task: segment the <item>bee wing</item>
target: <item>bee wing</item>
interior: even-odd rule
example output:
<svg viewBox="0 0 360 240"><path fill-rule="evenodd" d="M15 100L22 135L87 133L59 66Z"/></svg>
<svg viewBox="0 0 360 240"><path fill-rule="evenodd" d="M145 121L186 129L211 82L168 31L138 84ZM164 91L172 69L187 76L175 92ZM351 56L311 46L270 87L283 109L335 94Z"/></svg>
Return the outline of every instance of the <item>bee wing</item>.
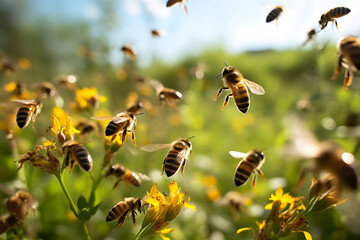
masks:
<svg viewBox="0 0 360 240"><path fill-rule="evenodd" d="M261 95L265 94L265 90L258 84L247 79L243 78L242 80L245 85L249 88L251 92L257 95Z"/></svg>
<svg viewBox="0 0 360 240"><path fill-rule="evenodd" d="M148 152L153 152L161 149L166 148L171 146L171 144L151 144L147 145L143 146L142 145L141 150Z"/></svg>
<svg viewBox="0 0 360 240"><path fill-rule="evenodd" d="M229 153L232 157L237 158L244 158L246 154L246 153L239 152L235 151L229 151Z"/></svg>
<svg viewBox="0 0 360 240"><path fill-rule="evenodd" d="M184 160L186 156L188 149L184 149L180 151L177 156L177 161L181 164L178 166L182 166ZM181 168L179 167L177 171Z"/></svg>
<svg viewBox="0 0 360 240"><path fill-rule="evenodd" d="M28 100L16 99L12 99L14 100L9 100L12 102L24 104L37 104L37 101L35 100Z"/></svg>
<svg viewBox="0 0 360 240"><path fill-rule="evenodd" d="M145 174L137 172L135 173L142 179L140 180L149 181L151 180L150 177Z"/></svg>
<svg viewBox="0 0 360 240"><path fill-rule="evenodd" d="M100 116L96 117L91 117L91 119L98 120L110 120L114 118L115 117L109 116Z"/></svg>
<svg viewBox="0 0 360 240"><path fill-rule="evenodd" d="M164 88L163 84L157 80L153 79L150 80L150 85L157 91L159 91Z"/></svg>

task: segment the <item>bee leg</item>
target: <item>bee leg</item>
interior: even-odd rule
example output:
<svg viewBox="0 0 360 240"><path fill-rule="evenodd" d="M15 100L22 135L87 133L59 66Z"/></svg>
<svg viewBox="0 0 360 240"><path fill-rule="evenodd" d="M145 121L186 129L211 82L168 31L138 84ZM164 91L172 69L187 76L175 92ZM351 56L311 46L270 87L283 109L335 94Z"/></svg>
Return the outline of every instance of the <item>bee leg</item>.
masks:
<svg viewBox="0 0 360 240"><path fill-rule="evenodd" d="M336 79L340 73L342 69L342 65L341 65L343 58L342 60L342 56L340 56L336 67L335 70L334 74L333 74L331 79L333 80L337 80Z"/></svg>
<svg viewBox="0 0 360 240"><path fill-rule="evenodd" d="M183 177L184 168L185 168L186 159L184 159L184 161L181 167L181 173Z"/></svg>
<svg viewBox="0 0 360 240"><path fill-rule="evenodd" d="M338 25L336 20L334 18L333 20L338 31Z"/></svg>
<svg viewBox="0 0 360 240"><path fill-rule="evenodd" d="M70 165L70 169L69 174L70 174L75 164L75 160L71 160Z"/></svg>
<svg viewBox="0 0 360 240"><path fill-rule="evenodd" d="M136 145L135 138L135 134L133 130L131 130L127 131L131 133L132 142L135 147Z"/></svg>
<svg viewBox="0 0 360 240"><path fill-rule="evenodd" d="M114 134L110 140L110 143L114 141L117 135L118 134Z"/></svg>
<svg viewBox="0 0 360 240"><path fill-rule="evenodd" d="M252 183L252 192L254 190L255 182L256 184L257 174L254 174L253 180Z"/></svg>
<svg viewBox="0 0 360 240"><path fill-rule="evenodd" d="M122 226L127 216L129 210L126 210L128 211L124 211L126 212L120 217L116 226L114 227L118 228Z"/></svg>
<svg viewBox="0 0 360 240"><path fill-rule="evenodd" d="M345 90L349 88L347 87L350 86L352 82L352 72L349 67L348 69L347 67L345 74L344 84L344 88Z"/></svg>
<svg viewBox="0 0 360 240"><path fill-rule="evenodd" d="M225 87L221 87L218 91L216 97L213 99L216 101L218 97L219 97L222 92L223 89L229 89Z"/></svg>
<svg viewBox="0 0 360 240"><path fill-rule="evenodd" d="M113 187L114 190L122 179L118 179L115 183Z"/></svg>
<svg viewBox="0 0 360 240"><path fill-rule="evenodd" d="M228 104L229 98L233 96L233 94L228 94L226 97L224 102L223 105L222 109L224 109L227 104Z"/></svg>
<svg viewBox="0 0 360 240"><path fill-rule="evenodd" d="M165 170L165 158L163 163L162 170L162 174L160 175L163 175Z"/></svg>
<svg viewBox="0 0 360 240"><path fill-rule="evenodd" d="M126 136L127 132L127 128L125 126L122 136L122 144L123 146Z"/></svg>
<svg viewBox="0 0 360 240"><path fill-rule="evenodd" d="M134 226L135 226L136 220L135 218L137 213L134 211L132 211L132 221Z"/></svg>
<svg viewBox="0 0 360 240"><path fill-rule="evenodd" d="M256 169L257 173L264 179L266 179L266 178L263 173L260 169Z"/></svg>

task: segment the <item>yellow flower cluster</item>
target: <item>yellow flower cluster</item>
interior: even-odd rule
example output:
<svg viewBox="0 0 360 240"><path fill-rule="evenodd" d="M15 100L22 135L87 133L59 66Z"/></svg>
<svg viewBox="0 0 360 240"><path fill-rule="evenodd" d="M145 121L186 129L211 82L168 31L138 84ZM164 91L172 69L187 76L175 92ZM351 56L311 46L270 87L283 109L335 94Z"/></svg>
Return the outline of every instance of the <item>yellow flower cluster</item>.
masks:
<svg viewBox="0 0 360 240"><path fill-rule="evenodd" d="M104 96L102 96L97 93L97 89L94 87L89 88L85 87L86 88L78 89L76 91L75 102L72 102L72 105L71 105L74 110L80 111L82 110L95 108L99 103L100 102L104 102L108 99Z"/></svg>
<svg viewBox="0 0 360 240"><path fill-rule="evenodd" d="M184 207L192 209L196 211L195 206L189 204L190 198L186 200L184 198L185 194L181 192L175 180L169 184L170 193L169 196L165 196L157 190L157 184L153 185L146 201L150 205L147 211L141 228L136 238L136 239L140 239L147 235L153 234L157 234L161 236L165 240L169 239L165 234L172 232L175 228L167 228L169 222L178 216L182 208Z"/></svg>

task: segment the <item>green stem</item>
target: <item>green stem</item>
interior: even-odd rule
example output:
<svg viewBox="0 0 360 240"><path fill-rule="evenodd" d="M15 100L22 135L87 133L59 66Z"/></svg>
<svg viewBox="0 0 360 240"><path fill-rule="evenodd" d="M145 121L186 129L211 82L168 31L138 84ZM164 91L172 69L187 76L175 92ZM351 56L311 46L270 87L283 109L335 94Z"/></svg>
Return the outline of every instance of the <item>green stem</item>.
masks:
<svg viewBox="0 0 360 240"><path fill-rule="evenodd" d="M149 229L153 226L153 223L149 223L148 225L141 229L139 231L134 238L134 240L139 240L143 238L144 236L148 235L147 233Z"/></svg>
<svg viewBox="0 0 360 240"><path fill-rule="evenodd" d="M73 212L78 219L79 213L79 211L73 201L70 194L69 193L65 184L63 180L62 174L60 173L55 175L57 178L61 186L64 193L68 200L70 207L70 208Z"/></svg>
<svg viewBox="0 0 360 240"><path fill-rule="evenodd" d="M91 240L90 236L88 232L87 226L86 225L86 221L81 221L81 223L83 227L86 237L87 240Z"/></svg>

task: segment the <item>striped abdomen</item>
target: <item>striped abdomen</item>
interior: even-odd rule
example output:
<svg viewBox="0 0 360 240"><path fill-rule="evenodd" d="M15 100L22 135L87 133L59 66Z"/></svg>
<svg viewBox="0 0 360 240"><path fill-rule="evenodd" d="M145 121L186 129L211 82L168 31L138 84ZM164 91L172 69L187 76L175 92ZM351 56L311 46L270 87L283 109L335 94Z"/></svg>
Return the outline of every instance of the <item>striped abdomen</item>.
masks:
<svg viewBox="0 0 360 240"><path fill-rule="evenodd" d="M346 55L344 54L346 59L347 59L350 64L350 66L353 70L358 71L360 68L360 46L356 45L357 46L352 46L348 48L348 51Z"/></svg>
<svg viewBox="0 0 360 240"><path fill-rule="evenodd" d="M246 87L243 83L240 82L240 83L235 86L233 86L231 87L234 100L237 107L241 112L246 113L249 108L250 104L250 100L248 91Z"/></svg>
<svg viewBox="0 0 360 240"><path fill-rule="evenodd" d="M71 146L71 150L74 158L83 170L88 171L92 168L92 158L88 151L84 146L80 144L76 144L76 145Z"/></svg>
<svg viewBox="0 0 360 240"><path fill-rule="evenodd" d="M244 160L242 161L241 161L235 173L235 184L236 186L240 186L244 184L249 179L255 168L255 167L250 161Z"/></svg>
<svg viewBox="0 0 360 240"><path fill-rule="evenodd" d="M124 179L132 185L137 187L141 186L142 181L141 180L140 176L134 172L130 171L128 171L125 175Z"/></svg>
<svg viewBox="0 0 360 240"><path fill-rule="evenodd" d="M173 148L175 149L171 149L165 159L163 165L164 165L163 168L167 176L169 177L175 174L184 160L184 158L179 159L177 157L180 151L184 149L179 149Z"/></svg>
<svg viewBox="0 0 360 240"><path fill-rule="evenodd" d="M16 119L17 125L20 127L18 128L23 128L27 126L28 124L29 123L34 111L34 106L24 106L19 108Z"/></svg>
<svg viewBox="0 0 360 240"><path fill-rule="evenodd" d="M279 17L280 13L281 14L283 10L284 9L281 6L275 7L268 15L266 19L267 24L269 22L270 22Z"/></svg>
<svg viewBox="0 0 360 240"><path fill-rule="evenodd" d="M109 212L106 218L106 221L112 221L124 215L126 215L129 210L128 211L128 207L124 201L121 201L112 208Z"/></svg>
<svg viewBox="0 0 360 240"><path fill-rule="evenodd" d="M332 20L332 19L341 17L347 14L351 11L349 8L343 7L338 7L334 8L330 10L326 13L326 16L330 19L328 20Z"/></svg>
<svg viewBox="0 0 360 240"><path fill-rule="evenodd" d="M107 126L105 130L105 135L107 136L111 136L116 134L120 131L123 130L128 122L129 121L119 122L121 123L116 123L113 121L111 121Z"/></svg>

